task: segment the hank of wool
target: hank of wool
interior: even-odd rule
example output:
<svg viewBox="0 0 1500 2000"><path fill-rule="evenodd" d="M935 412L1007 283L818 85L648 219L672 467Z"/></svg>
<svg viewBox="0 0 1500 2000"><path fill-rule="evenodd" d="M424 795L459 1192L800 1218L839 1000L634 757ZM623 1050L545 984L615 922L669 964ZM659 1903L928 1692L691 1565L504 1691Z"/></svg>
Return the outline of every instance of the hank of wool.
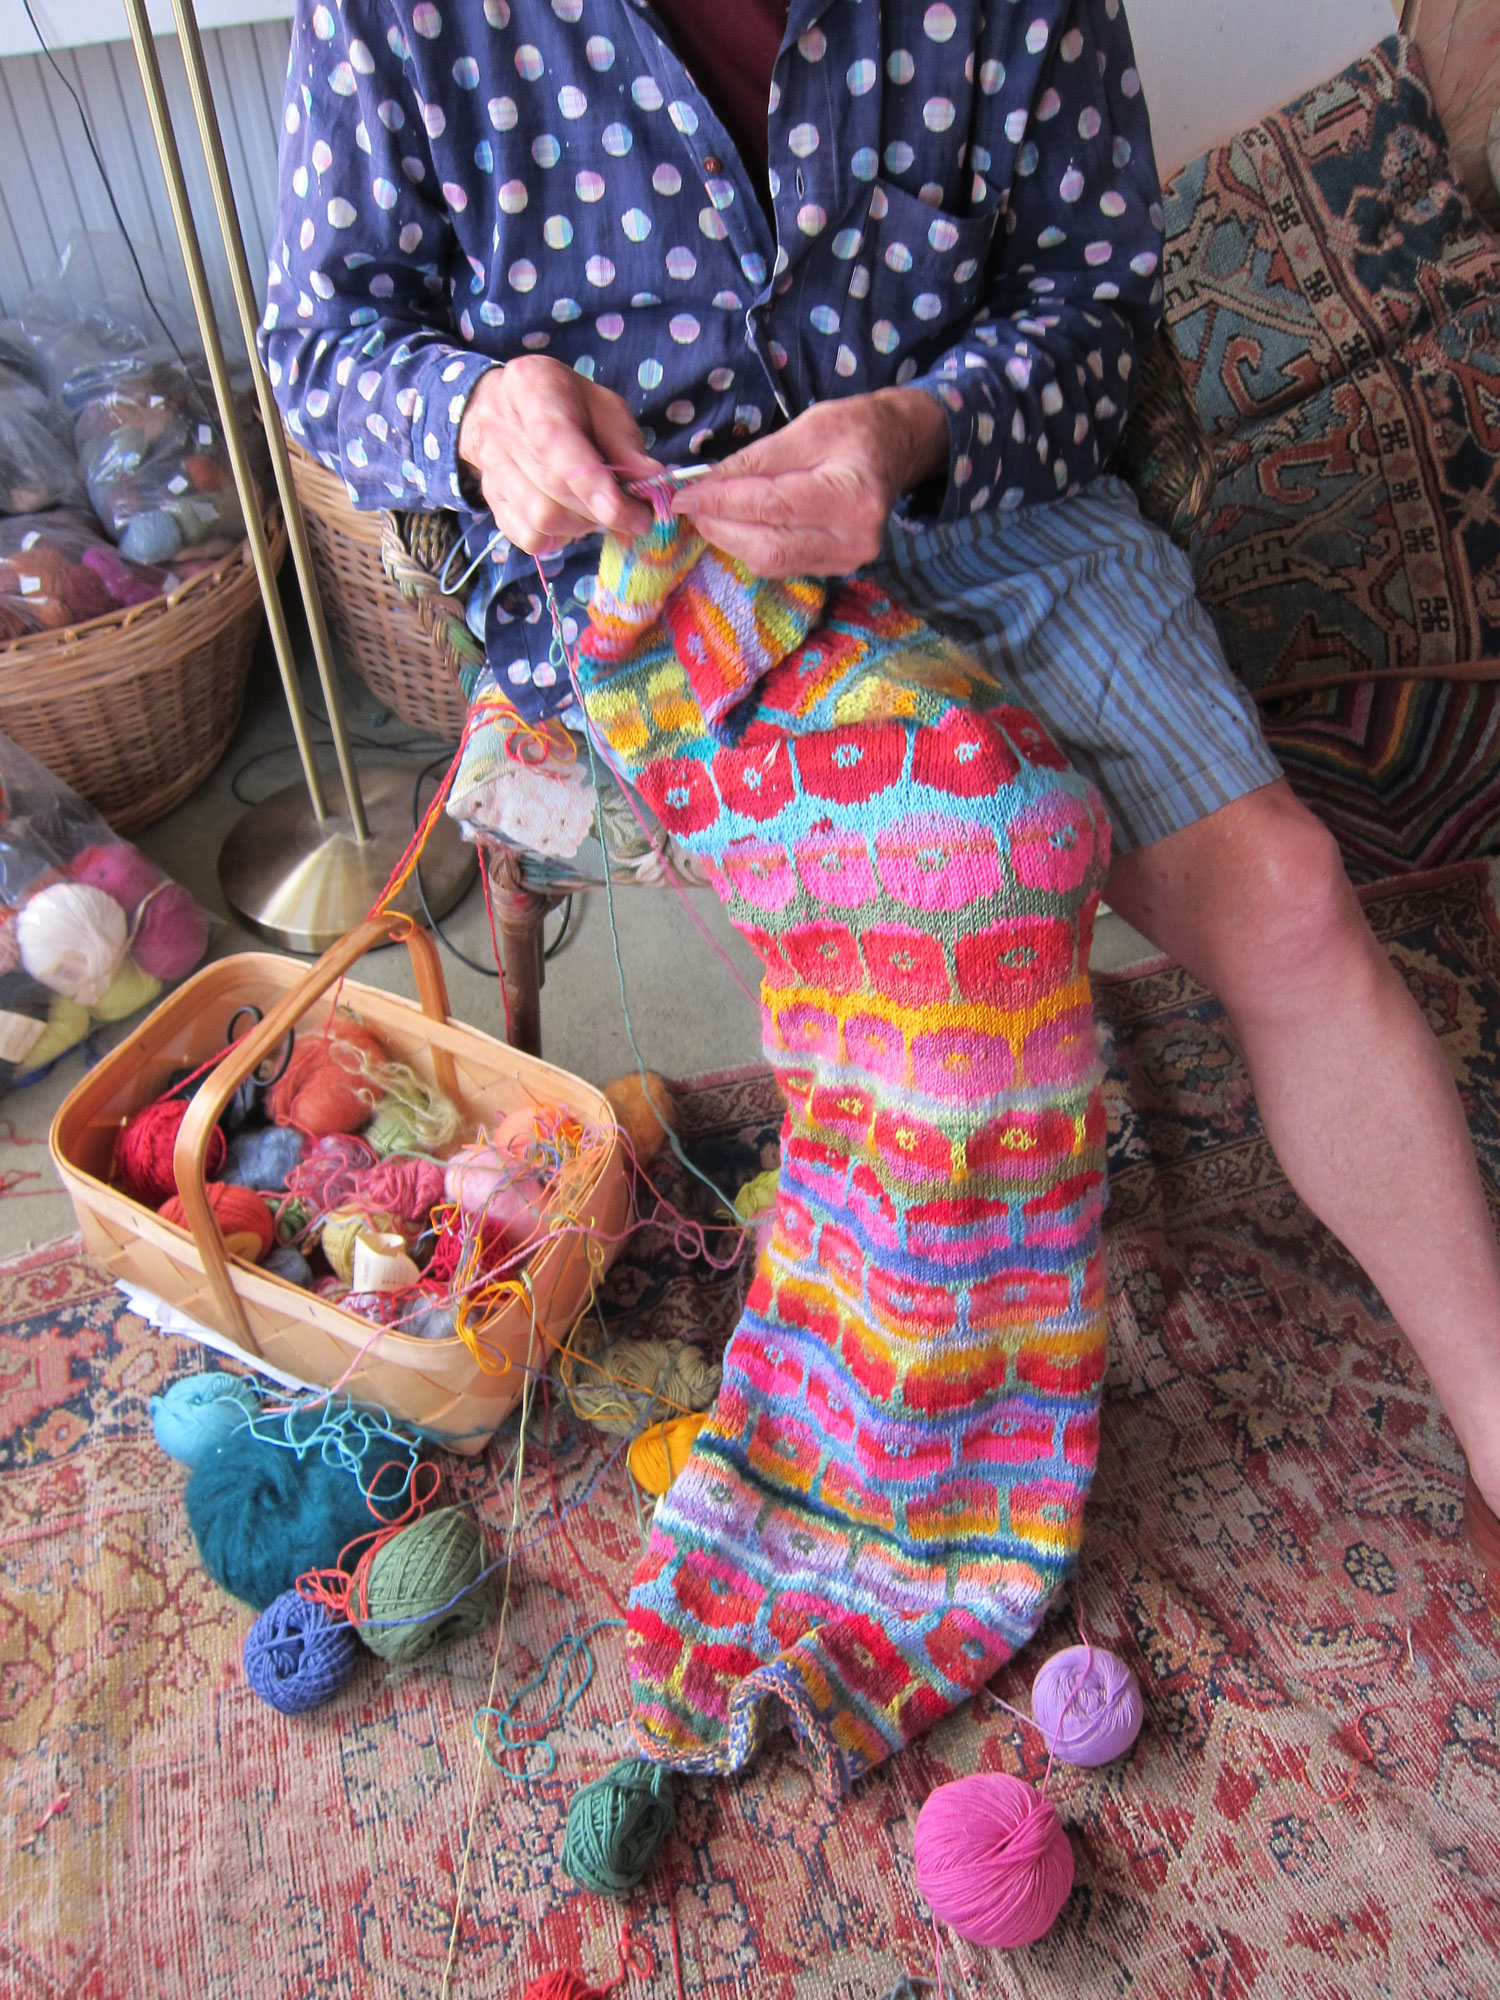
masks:
<svg viewBox="0 0 1500 2000"><path fill-rule="evenodd" d="M172 1159L178 1133L189 1108L187 1102L174 1098L164 1098L148 1105L128 1119L118 1138L114 1162L114 1183L130 1198L150 1208L158 1208L177 1192ZM222 1133L215 1129L210 1135L204 1169L210 1178L217 1174L225 1160L226 1146Z"/></svg>
<svg viewBox="0 0 1500 2000"><path fill-rule="evenodd" d="M719 1392L721 1368L692 1343L622 1340L609 1345L595 1358L568 1354L563 1361L563 1383L575 1414L612 1435L632 1436L645 1416L708 1410Z"/></svg>
<svg viewBox="0 0 1500 2000"><path fill-rule="evenodd" d="M650 1426L631 1442L627 1456L628 1470L645 1492L658 1497L666 1493L686 1463L696 1437L708 1418L704 1413L691 1413Z"/></svg>
<svg viewBox="0 0 1500 2000"><path fill-rule="evenodd" d="M607 1085L603 1093L622 1132L628 1141L633 1162L642 1166L650 1164L665 1143L668 1132L675 1128L675 1107L669 1084L659 1074L649 1072L629 1074Z"/></svg>
<svg viewBox="0 0 1500 2000"><path fill-rule="evenodd" d="M299 1042L286 1071L270 1092L270 1109L276 1123L294 1125L315 1136L357 1133L369 1120L381 1097L366 1068L387 1059L385 1046L374 1032L344 1016L334 1018L325 1032Z"/></svg>
<svg viewBox="0 0 1500 2000"><path fill-rule="evenodd" d="M434 1086L430 1085L406 1064L393 1060L367 1064L365 1074L378 1093L379 1109L364 1133L369 1143L381 1158L394 1154L439 1154L457 1138L462 1121L458 1108Z"/></svg>

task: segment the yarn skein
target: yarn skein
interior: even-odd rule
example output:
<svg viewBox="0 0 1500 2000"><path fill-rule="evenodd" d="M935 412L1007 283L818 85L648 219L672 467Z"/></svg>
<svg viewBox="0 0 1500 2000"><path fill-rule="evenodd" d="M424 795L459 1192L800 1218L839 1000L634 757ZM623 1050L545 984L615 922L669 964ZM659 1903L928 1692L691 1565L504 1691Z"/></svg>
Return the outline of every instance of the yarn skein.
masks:
<svg viewBox="0 0 1500 2000"><path fill-rule="evenodd" d="M132 946L136 960L144 971L164 982L178 980L200 962L208 946L209 916L185 887L169 881L148 895L139 912Z"/></svg>
<svg viewBox="0 0 1500 2000"><path fill-rule="evenodd" d="M416 1661L443 1644L473 1635L488 1621L494 1606L489 1586L477 1583L485 1564L481 1533L466 1513L447 1506L424 1515L383 1542L361 1565L351 1597L351 1611L358 1608L354 1623L366 1646L383 1658L398 1665Z"/></svg>
<svg viewBox="0 0 1500 2000"><path fill-rule="evenodd" d="M695 1412L652 1425L632 1441L627 1454L628 1470L645 1492L658 1497L665 1494L685 1466L697 1435L708 1419L706 1414Z"/></svg>
<svg viewBox="0 0 1500 2000"><path fill-rule="evenodd" d="M368 1122L380 1098L379 1087L365 1074L365 1063L385 1062L386 1049L374 1032L341 1015L324 1032L298 1043L286 1072L273 1087L269 1100L272 1117L279 1124L294 1125L316 1136L355 1133Z"/></svg>
<svg viewBox="0 0 1500 2000"><path fill-rule="evenodd" d="M126 949L127 921L123 908L101 889L74 882L56 882L40 890L20 909L15 920L15 934L24 970L51 990L90 1008L96 1005L109 990Z"/></svg>
<svg viewBox="0 0 1500 2000"><path fill-rule="evenodd" d="M321 1603L305 1601L294 1589L279 1594L254 1622L243 1644L243 1659L249 1687L266 1703L286 1715L302 1714L333 1698L351 1678L357 1662L358 1642L350 1626L333 1618Z"/></svg>
<svg viewBox="0 0 1500 2000"><path fill-rule="evenodd" d="M156 1209L176 1193L173 1154L179 1129L190 1107L180 1099L162 1099L148 1105L128 1119L119 1136L114 1163L114 1182L130 1199ZM210 1135L205 1162L205 1173L212 1179L224 1162L226 1147L222 1133L215 1129Z"/></svg>
<svg viewBox="0 0 1500 2000"><path fill-rule="evenodd" d="M382 1158L392 1154L438 1154L457 1137L462 1121L458 1107L433 1085L429 1084L406 1064L391 1060L367 1066L365 1072L380 1094L379 1110L365 1133L370 1144Z"/></svg>
<svg viewBox="0 0 1500 2000"><path fill-rule="evenodd" d="M25 1052L20 1068L26 1072L41 1071L86 1038L90 1025L90 1011L78 1002L59 995L53 995L45 1024L41 1034Z"/></svg>
<svg viewBox="0 0 1500 2000"><path fill-rule="evenodd" d="M1032 1714L1052 1753L1062 1762L1090 1769L1111 1761L1129 1749L1139 1735L1145 1710L1137 1677L1116 1655L1096 1647L1074 1646L1055 1653L1041 1667L1032 1686Z"/></svg>
<svg viewBox="0 0 1500 2000"><path fill-rule="evenodd" d="M575 1881L595 1893L627 1894L637 1886L676 1824L671 1772L663 1765L627 1758L574 1796L568 1812L562 1862Z"/></svg>
<svg viewBox="0 0 1500 2000"><path fill-rule="evenodd" d="M284 1192L289 1174L298 1166L308 1147L302 1134L291 1127L268 1127L237 1132L228 1145L220 1176L223 1181L261 1191Z"/></svg>
<svg viewBox="0 0 1500 2000"><path fill-rule="evenodd" d="M196 1467L260 1410L260 1402L252 1385L244 1379L221 1370L211 1370L179 1378L160 1394L151 1397L148 1405L157 1446L168 1456L190 1467Z"/></svg>
<svg viewBox="0 0 1500 2000"><path fill-rule="evenodd" d="M211 1212L222 1234L227 1254L258 1263L275 1244L275 1225L269 1208L262 1198L249 1189L220 1182L209 1182L205 1190ZM174 1194L160 1209L162 1219L185 1229L188 1225L181 1198Z"/></svg>
<svg viewBox="0 0 1500 2000"><path fill-rule="evenodd" d="M567 1393L575 1414L614 1436L630 1436L636 1431L642 1416L659 1408L671 1414L710 1409L718 1393L722 1374L720 1363L710 1362L698 1346L676 1341L622 1340L608 1345L595 1357L572 1356L568 1362Z"/></svg>
<svg viewBox="0 0 1500 2000"><path fill-rule="evenodd" d="M1021 1779L1005 1773L979 1773L932 1791L919 1813L913 1841L917 1886L936 1916L967 1941L987 1947L1013 1949L1036 1942L1050 1929L1074 1885L1074 1855L1051 1801Z"/></svg>

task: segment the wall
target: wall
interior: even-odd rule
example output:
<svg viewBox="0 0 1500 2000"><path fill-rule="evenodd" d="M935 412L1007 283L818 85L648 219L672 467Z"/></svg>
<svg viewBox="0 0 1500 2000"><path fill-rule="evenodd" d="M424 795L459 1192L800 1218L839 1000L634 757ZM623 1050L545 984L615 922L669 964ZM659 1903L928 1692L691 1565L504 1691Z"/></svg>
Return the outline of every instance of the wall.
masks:
<svg viewBox="0 0 1500 2000"><path fill-rule="evenodd" d="M113 219L72 100L43 57L17 55L0 61L0 316L14 313L30 287L50 277L70 233L82 227L114 231ZM204 32L204 46L252 272L262 286L273 214L276 141L289 38L286 21ZM185 281L133 50L127 41L56 51L57 63L81 97L128 229L144 258L161 262L185 298ZM157 42L204 251L225 326L235 323L213 211L181 60L173 37Z"/></svg>

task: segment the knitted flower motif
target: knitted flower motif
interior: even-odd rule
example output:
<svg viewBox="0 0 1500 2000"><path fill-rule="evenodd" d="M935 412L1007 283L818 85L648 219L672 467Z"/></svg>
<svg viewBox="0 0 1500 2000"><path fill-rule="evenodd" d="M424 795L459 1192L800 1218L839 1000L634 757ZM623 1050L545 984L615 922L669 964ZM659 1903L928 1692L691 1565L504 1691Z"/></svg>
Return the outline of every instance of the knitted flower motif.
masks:
<svg viewBox="0 0 1500 2000"><path fill-rule="evenodd" d="M873 724L822 732L796 741L795 750L798 771L805 792L844 804L862 803L896 783L901 776L908 733L896 724Z"/></svg>
<svg viewBox="0 0 1500 2000"><path fill-rule="evenodd" d="M898 1649L874 1620L862 1614L846 1614L820 1634L823 1652L840 1679L854 1692L884 1705L909 1684L912 1672Z"/></svg>
<svg viewBox="0 0 1500 2000"><path fill-rule="evenodd" d="M870 982L880 993L904 1006L917 1007L935 1002L947 1002L951 997L949 978L941 941L925 933L898 927L876 927L865 932L861 941Z"/></svg>
<svg viewBox="0 0 1500 2000"><path fill-rule="evenodd" d="M1096 819L1088 801L1051 789L1042 798L1023 809L1011 826L1011 863L1019 880L1028 886L1057 893L1073 890L1086 880L1096 860ZM1105 852L1098 856L1101 867L1107 860L1107 830L1105 826Z"/></svg>
<svg viewBox="0 0 1500 2000"><path fill-rule="evenodd" d="M794 792L789 745L783 740L761 741L718 751L712 759L711 771L723 803L730 811L758 821L773 819L790 801Z"/></svg>
<svg viewBox="0 0 1500 2000"><path fill-rule="evenodd" d="M786 851L777 844L752 838L743 838L727 846L720 855L720 868L732 896L762 909L777 911L785 907L795 892L796 884Z"/></svg>
<svg viewBox="0 0 1500 2000"><path fill-rule="evenodd" d="M808 1121L817 1126L838 1132L855 1144L863 1143L874 1113L874 1100L870 1093L850 1084L817 1088L811 1094L807 1110ZM825 1249L819 1259L826 1265L829 1258ZM855 1289L858 1296L859 1277L855 1277Z"/></svg>
<svg viewBox="0 0 1500 2000"><path fill-rule="evenodd" d="M905 1111L883 1111L877 1116L872 1131L872 1146L898 1174L913 1180L950 1176L953 1168L952 1143L940 1128Z"/></svg>
<svg viewBox="0 0 1500 2000"><path fill-rule="evenodd" d="M1076 1121L1062 1112L1049 1110L1041 1112L1012 1111L970 1133L965 1142L965 1161L969 1174L995 1174L1007 1179L1036 1179L1038 1172L1079 1151Z"/></svg>
<svg viewBox="0 0 1500 2000"><path fill-rule="evenodd" d="M859 908L877 892L864 836L856 831L835 832L830 822L823 822L793 845L797 871L805 891L816 900L840 908Z"/></svg>
<svg viewBox="0 0 1500 2000"><path fill-rule="evenodd" d="M689 1549L673 1578L673 1592L682 1609L710 1629L727 1629L752 1624L765 1594L764 1589L726 1560L700 1549Z"/></svg>
<svg viewBox="0 0 1500 2000"><path fill-rule="evenodd" d="M1009 1041L1003 1036L985 1033L974 1027L945 1027L914 1037L911 1045L913 1081L918 1089L933 1096L958 1102L972 1101L978 1093L1009 1088L1014 1080L1014 1062Z"/></svg>
<svg viewBox="0 0 1500 2000"><path fill-rule="evenodd" d="M1065 1087L1081 1083L1091 1075L1097 1059L1092 1008L1086 1005L1070 1010L1035 1029L1026 1039L1022 1053L1022 1067L1027 1084Z"/></svg>
<svg viewBox="0 0 1500 2000"><path fill-rule="evenodd" d="M662 759L648 767L639 778L639 790L668 832L680 836L690 836L710 828L718 818L720 808L707 768L695 758Z"/></svg>
<svg viewBox="0 0 1500 2000"><path fill-rule="evenodd" d="M987 717L975 715L956 707L946 712L935 724L918 732L914 745L913 778L956 797L993 797L1014 779L1020 766L1009 744Z"/></svg>
<svg viewBox="0 0 1500 2000"><path fill-rule="evenodd" d="M1038 993L1054 990L1072 979L1074 966L1073 934L1068 923L1062 918L1029 917L1008 919L955 940L955 958L958 988L965 1000L1011 1008L1032 1002Z"/></svg>
<svg viewBox="0 0 1500 2000"><path fill-rule="evenodd" d="M962 1607L951 1607L924 1639L924 1650L935 1668L957 1687L966 1690L981 1686L1008 1656L1009 1650L999 1638Z"/></svg>
<svg viewBox="0 0 1500 2000"><path fill-rule="evenodd" d="M927 910L955 910L995 894L1000 886L999 857L994 836L983 823L958 821L946 816L914 816L880 832L876 840L876 865L883 885L891 896L911 907Z"/></svg>
<svg viewBox="0 0 1500 2000"><path fill-rule="evenodd" d="M856 938L847 926L837 925L796 926L783 933L782 944L786 958L796 969L805 984L834 993L853 992L863 984L863 970Z"/></svg>
<svg viewBox="0 0 1500 2000"><path fill-rule="evenodd" d="M1009 704L1002 704L986 712L989 722L1004 729L1011 742L1026 761L1036 767L1062 771L1068 769L1067 759L1052 741L1038 719L1028 711Z"/></svg>

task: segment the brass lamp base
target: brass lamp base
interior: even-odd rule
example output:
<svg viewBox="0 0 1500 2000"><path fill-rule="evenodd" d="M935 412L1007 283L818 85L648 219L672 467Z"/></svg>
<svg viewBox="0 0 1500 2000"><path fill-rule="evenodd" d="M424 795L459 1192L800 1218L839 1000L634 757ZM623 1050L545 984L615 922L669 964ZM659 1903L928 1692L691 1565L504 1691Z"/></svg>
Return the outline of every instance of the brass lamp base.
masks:
<svg viewBox="0 0 1500 2000"><path fill-rule="evenodd" d="M228 905L249 929L289 951L318 955L367 916L413 837L413 773L386 767L360 774L360 790L370 831L367 842L356 841L341 784L325 777L330 817L320 822L311 808L306 787L299 783L279 792L244 814L231 830L218 857L219 880ZM421 858L421 889L432 917L440 920L467 891L478 865L475 852L444 813L433 828ZM395 906L422 920L422 904L414 877L395 900Z"/></svg>

